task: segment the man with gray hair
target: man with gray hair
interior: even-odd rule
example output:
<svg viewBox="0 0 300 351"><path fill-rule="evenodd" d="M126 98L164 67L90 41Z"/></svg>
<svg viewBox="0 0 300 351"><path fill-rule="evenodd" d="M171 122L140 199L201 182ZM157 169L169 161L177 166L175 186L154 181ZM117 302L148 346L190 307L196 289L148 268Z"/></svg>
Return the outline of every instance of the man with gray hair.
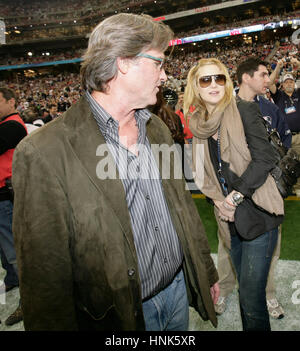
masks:
<svg viewBox="0 0 300 351"><path fill-rule="evenodd" d="M174 177L174 158L169 158L170 177L162 177L163 156L156 163L151 146L162 145L172 147L173 143L169 130L158 117L150 113L145 107L156 103L156 96L160 86L167 79L164 69L164 53L173 34L169 27L144 15L120 14L105 19L92 31L81 69L84 96L63 115L31 135L17 148L14 159L15 216L13 222L20 278L20 288L25 330L188 330L189 304L195 308L204 320L210 320L215 327L217 323L213 302L218 298L217 272L212 260L205 232L194 203L182 177Z"/></svg>

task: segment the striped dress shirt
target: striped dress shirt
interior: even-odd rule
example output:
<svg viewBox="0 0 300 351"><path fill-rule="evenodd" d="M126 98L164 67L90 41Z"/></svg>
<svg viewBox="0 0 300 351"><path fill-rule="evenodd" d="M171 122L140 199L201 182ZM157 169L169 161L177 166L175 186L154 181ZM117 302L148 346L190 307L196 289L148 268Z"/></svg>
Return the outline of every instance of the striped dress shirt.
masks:
<svg viewBox="0 0 300 351"><path fill-rule="evenodd" d="M146 134L146 124L152 114L144 108L135 112L135 117L138 128L138 156L132 153L120 143L118 131L119 123L98 104L87 90L86 97L98 126L115 161L125 192L138 260L138 265L142 289L142 300L149 299L170 284L182 264L183 258L182 248L172 221L163 191L160 174Z"/></svg>

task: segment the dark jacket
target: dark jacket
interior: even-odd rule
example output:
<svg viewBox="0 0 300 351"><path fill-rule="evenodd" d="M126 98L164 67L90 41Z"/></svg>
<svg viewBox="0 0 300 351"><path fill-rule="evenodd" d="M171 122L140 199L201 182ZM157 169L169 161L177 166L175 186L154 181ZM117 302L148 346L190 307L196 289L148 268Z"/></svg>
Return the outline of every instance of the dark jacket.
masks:
<svg viewBox="0 0 300 351"><path fill-rule="evenodd" d="M97 164L108 155L97 156L97 147L105 143L85 98L83 96L80 101L69 109L63 116L33 133L21 142L16 150L13 165L13 183L15 190L15 204L13 226L20 282L20 288L25 330L144 330L140 283L137 260L130 219L122 183L119 179L99 179L96 174ZM211 257L206 235L194 203L189 192L185 190L184 179L162 179L164 192L172 218L184 252L184 270L189 300L204 320L210 319L215 327L217 322L213 304L210 294L210 287L219 279ZM147 135L151 144L173 143L169 130L160 119L153 115L147 125ZM174 166L171 160L171 171ZM109 152L108 157L113 158Z"/></svg>
<svg viewBox="0 0 300 351"><path fill-rule="evenodd" d="M259 106L262 116L266 120L271 124L271 128L277 130L280 136L282 142L288 150L291 146L292 138L292 134L286 121L284 113L280 110L278 106L261 96L256 96L255 100Z"/></svg>

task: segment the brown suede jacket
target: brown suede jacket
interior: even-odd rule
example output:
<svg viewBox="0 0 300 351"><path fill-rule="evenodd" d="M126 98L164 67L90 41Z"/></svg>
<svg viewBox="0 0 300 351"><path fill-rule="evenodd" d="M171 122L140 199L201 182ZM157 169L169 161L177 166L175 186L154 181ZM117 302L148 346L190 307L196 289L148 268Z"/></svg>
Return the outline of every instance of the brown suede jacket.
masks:
<svg viewBox="0 0 300 351"><path fill-rule="evenodd" d="M99 179L96 173L97 165L106 155L97 155L98 146L106 143L83 96L80 101L74 105L63 115L25 138L16 148L13 163L13 185L15 192L15 204L13 220L13 227L19 272L21 301L24 317L25 330L144 330L140 283L137 260L130 219L122 183L120 179ZM212 259L206 235L198 213L189 191L185 190L185 180L172 178L162 180L164 192L176 230L184 252L184 271L190 305L196 309L204 320L210 319L215 327L217 321L209 288L219 279ZM173 142L168 129L157 116L152 115L147 125L147 135L151 144L172 144ZM171 170L175 166L171 160Z"/></svg>

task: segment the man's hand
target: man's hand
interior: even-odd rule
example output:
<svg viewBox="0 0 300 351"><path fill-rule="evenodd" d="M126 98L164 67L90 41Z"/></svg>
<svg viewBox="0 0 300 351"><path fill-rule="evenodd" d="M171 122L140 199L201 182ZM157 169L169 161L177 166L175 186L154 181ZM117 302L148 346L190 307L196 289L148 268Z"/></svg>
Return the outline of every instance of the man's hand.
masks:
<svg viewBox="0 0 300 351"><path fill-rule="evenodd" d="M284 66L286 63L285 58L281 58L283 59L278 60L277 64L275 68L275 70L276 70L280 71Z"/></svg>
<svg viewBox="0 0 300 351"><path fill-rule="evenodd" d="M294 69L299 69L300 67L300 62L296 59L298 58L292 57L290 59L290 63L292 64Z"/></svg>
<svg viewBox="0 0 300 351"><path fill-rule="evenodd" d="M275 84L276 80L279 76L281 69L284 67L285 63L285 58L278 60L277 64L275 68L270 76L270 80L268 84L269 86L270 91L274 94L275 94L277 89Z"/></svg>
<svg viewBox="0 0 300 351"><path fill-rule="evenodd" d="M220 290L218 282L214 284L210 289L211 296L214 304L216 304L218 300L220 294Z"/></svg>

